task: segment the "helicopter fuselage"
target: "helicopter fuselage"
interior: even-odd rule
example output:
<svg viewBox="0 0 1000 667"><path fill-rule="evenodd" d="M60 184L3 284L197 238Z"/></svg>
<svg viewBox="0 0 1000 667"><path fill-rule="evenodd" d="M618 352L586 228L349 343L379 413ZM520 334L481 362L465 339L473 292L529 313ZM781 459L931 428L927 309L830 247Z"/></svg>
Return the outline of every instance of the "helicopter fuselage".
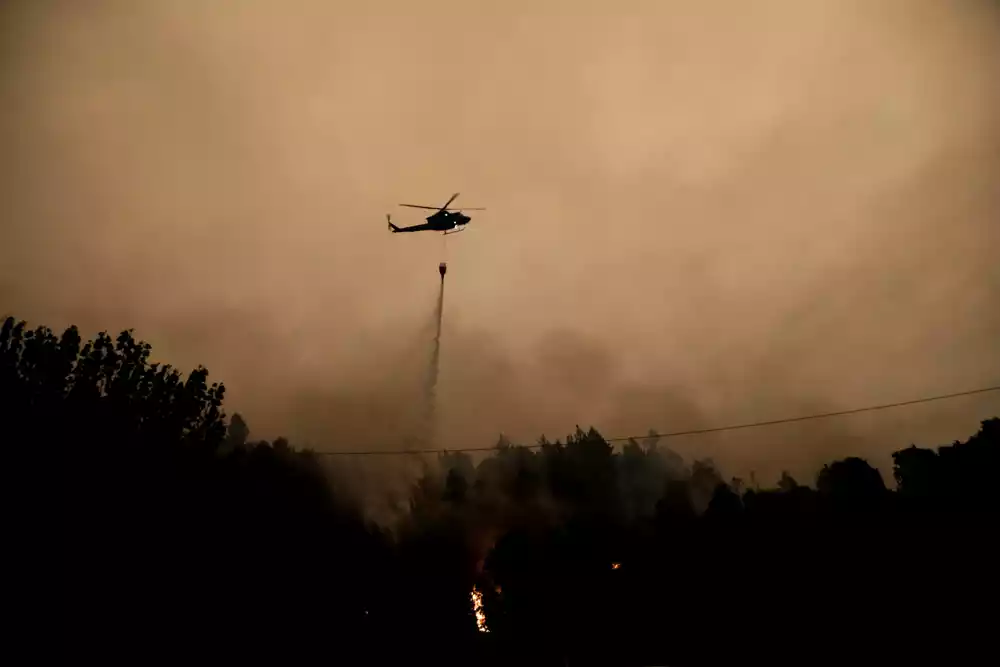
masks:
<svg viewBox="0 0 1000 667"><path fill-rule="evenodd" d="M442 211L427 217L426 222L430 229L441 231L447 231L468 224L472 218L459 212Z"/></svg>

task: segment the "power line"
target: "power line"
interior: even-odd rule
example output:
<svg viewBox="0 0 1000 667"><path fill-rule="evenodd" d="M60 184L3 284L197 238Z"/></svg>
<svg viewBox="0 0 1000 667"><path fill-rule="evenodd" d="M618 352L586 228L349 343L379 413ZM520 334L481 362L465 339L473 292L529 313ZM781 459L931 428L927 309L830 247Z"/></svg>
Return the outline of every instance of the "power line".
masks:
<svg viewBox="0 0 1000 667"><path fill-rule="evenodd" d="M720 427L674 432L660 435L659 437L672 437L743 429L833 417L887 409L942 400L995 391L1000 391L1000 385L989 387L892 403L818 414ZM607 439L608 442L622 441L636 438L630 437ZM641 437L651 437L647 435Z"/></svg>
<svg viewBox="0 0 1000 667"><path fill-rule="evenodd" d="M680 431L608 438L602 438L608 443L651 438L666 438L747 429L848 415L913 405L996 391L1000 391L1000 385L897 402L817 414L779 419L715 427ZM399 450L337 451L313 452L317 455L327 456L412 455L496 451L496 446L446 449ZM518 446L525 449L537 449L543 446L539 444Z"/></svg>

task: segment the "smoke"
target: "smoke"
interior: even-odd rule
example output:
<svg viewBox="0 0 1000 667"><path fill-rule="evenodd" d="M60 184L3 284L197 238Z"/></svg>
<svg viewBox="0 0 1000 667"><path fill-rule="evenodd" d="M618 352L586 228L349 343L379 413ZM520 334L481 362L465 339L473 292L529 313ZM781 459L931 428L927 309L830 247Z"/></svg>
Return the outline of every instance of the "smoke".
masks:
<svg viewBox="0 0 1000 667"><path fill-rule="evenodd" d="M436 389L436 440L444 447L490 445L502 432L521 442L593 424L608 436L698 428L855 407L993 384L1000 378L1000 266L995 260L1000 216L1000 15L995 2L772 0L746 5L708 1L593 3L585 13L564 0L516 1L488 10L457 2L188 2L14 2L3 3L0 68L3 219L0 253L0 310L57 328L76 322L85 333L134 327L159 359L187 368L202 363L228 385L227 408L245 415L255 434L328 450L400 449L421 432L431 334L424 327L435 297L428 268L441 257L436 235L390 235L383 219L400 202L435 205L460 190L459 205L484 206L449 250L450 286ZM729 475L755 472L763 484L787 468L804 480L831 457L857 453L884 464L894 448L963 438L999 407L993 395L833 420L668 441L688 459L712 456ZM362 462L357 484L410 464Z"/></svg>

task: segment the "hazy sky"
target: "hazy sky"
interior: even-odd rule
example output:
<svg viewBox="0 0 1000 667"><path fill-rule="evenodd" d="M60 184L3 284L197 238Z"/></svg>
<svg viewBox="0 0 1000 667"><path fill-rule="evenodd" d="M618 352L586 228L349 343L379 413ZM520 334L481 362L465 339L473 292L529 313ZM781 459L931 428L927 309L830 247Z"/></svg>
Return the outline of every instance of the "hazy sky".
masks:
<svg viewBox="0 0 1000 667"><path fill-rule="evenodd" d="M201 362L230 387L228 409L242 411L258 437L286 434L320 448L395 447L408 424L395 408L418 399L414 378L428 358L427 328L437 293L437 262L449 261L439 409L444 444L490 445L501 429L517 438L563 435L577 423L620 435L767 419L950 392L1000 382L1000 6L996 2L915 0L507 1L502 3L267 0L26 1L7 1L0 10L0 168L3 208L0 254L0 310L57 328L76 322L88 333L134 327L159 357L188 369ZM981 419L1000 413L1000 395L815 423L676 441L685 456L711 455L734 472L811 471L820 461L857 452L884 466L886 453L911 443L940 444L972 434ZM488 207L458 236L388 234L384 215L410 225L422 217L396 203L442 203L456 190L465 205Z"/></svg>

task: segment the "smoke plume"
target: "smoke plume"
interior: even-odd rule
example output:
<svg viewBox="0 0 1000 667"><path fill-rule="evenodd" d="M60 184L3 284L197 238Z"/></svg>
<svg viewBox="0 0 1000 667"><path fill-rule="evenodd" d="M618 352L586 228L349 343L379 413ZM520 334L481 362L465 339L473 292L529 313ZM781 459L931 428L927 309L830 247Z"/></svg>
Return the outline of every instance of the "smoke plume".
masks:
<svg viewBox="0 0 1000 667"><path fill-rule="evenodd" d="M714 426L894 401L996 383L1000 375L1000 269L994 250L1000 243L1000 13L995 2L820 0L595 2L585 12L565 0L515 0L490 9L453 0L229 3L13 0L0 7L0 122L3 225L0 246L0 310L58 329L75 322L85 335L133 327L160 359L188 369L201 362L228 385L227 408L245 415L255 435L326 449L398 449L420 432L429 340L421 333L435 296L429 268L441 259L438 235L390 235L383 221L401 203L439 205L459 190L458 206L486 207L451 244L449 301L436 395L437 441L445 447L490 445L502 432L521 442L591 424L610 436ZM965 436L998 408L995 394L899 410L669 442L688 459L711 455L725 471L771 481L786 467L802 480L839 452L868 456L886 471L888 453L904 445L948 442Z"/></svg>

